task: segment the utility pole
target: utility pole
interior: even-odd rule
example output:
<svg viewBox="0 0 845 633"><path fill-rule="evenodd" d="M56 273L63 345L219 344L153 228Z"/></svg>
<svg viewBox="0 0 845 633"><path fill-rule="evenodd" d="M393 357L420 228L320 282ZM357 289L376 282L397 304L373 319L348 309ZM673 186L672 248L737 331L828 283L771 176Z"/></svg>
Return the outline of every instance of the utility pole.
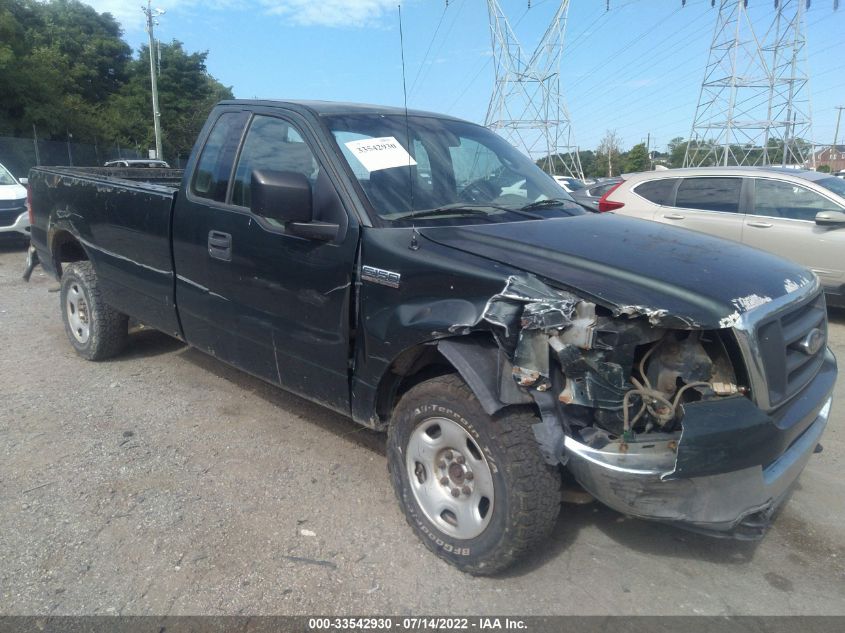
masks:
<svg viewBox="0 0 845 633"><path fill-rule="evenodd" d="M840 122L842 111L845 107L845 106L837 106L836 108L838 112L837 115L837 121L835 129L833 144L834 149L836 148L838 141L838 137L840 125Z"/></svg>
<svg viewBox="0 0 845 633"><path fill-rule="evenodd" d="M148 0L146 8L142 6L142 10L146 17L146 28L149 38L150 71L154 128L156 151L156 159L163 160L160 121L160 113L158 100L157 77L157 65L155 59L154 25L158 24L156 18L166 12L162 9L153 10L151 6L151 0Z"/></svg>
<svg viewBox="0 0 845 633"><path fill-rule="evenodd" d="M36 126L33 122L32 126L33 128L33 139L36 162L36 166L41 166L40 157L38 143Z"/></svg>
<svg viewBox="0 0 845 633"><path fill-rule="evenodd" d="M487 0L489 22L495 68L495 85L488 108L485 123L489 128L500 133L514 145L540 164L548 173L554 174L561 166L566 175L583 180L583 172L561 86L561 65L564 37L570 0L560 0L545 32L533 52L527 56L517 38L511 25L498 0Z"/></svg>

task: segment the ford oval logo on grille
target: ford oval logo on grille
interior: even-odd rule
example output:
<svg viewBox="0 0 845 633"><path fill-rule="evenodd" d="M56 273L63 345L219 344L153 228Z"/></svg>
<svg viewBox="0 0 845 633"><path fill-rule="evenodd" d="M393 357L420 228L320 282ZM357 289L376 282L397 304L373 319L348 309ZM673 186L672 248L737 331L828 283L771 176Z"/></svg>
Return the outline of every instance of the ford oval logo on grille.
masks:
<svg viewBox="0 0 845 633"><path fill-rule="evenodd" d="M823 345L825 338L823 332L818 328L813 328L798 344L798 346L801 351L807 355L812 356L819 352Z"/></svg>

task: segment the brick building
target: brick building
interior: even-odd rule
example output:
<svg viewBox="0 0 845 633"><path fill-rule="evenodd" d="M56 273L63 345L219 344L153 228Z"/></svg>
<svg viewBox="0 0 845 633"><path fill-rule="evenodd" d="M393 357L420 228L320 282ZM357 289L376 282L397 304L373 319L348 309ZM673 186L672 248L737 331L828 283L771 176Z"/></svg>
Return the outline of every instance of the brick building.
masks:
<svg viewBox="0 0 845 633"><path fill-rule="evenodd" d="M816 151L815 156L815 164L817 167L823 165L828 165L832 173L834 173L845 170L845 145L840 144L835 146L828 146ZM813 160L805 162L805 167L812 168Z"/></svg>

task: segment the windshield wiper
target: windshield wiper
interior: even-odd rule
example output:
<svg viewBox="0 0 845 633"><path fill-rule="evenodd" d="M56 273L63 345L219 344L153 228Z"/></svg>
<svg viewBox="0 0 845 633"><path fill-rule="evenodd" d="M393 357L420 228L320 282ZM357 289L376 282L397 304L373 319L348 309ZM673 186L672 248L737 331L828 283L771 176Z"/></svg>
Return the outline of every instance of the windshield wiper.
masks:
<svg viewBox="0 0 845 633"><path fill-rule="evenodd" d="M403 220L417 218L442 216L447 215L468 215L489 217L489 213L485 210L494 210L511 211L507 207L488 204L454 203L431 209L426 209L418 210L396 217L390 219L395 220Z"/></svg>
<svg viewBox="0 0 845 633"><path fill-rule="evenodd" d="M567 205L572 201L568 199L556 198L540 200L525 205L520 208L520 210L525 211L550 207L557 207Z"/></svg>

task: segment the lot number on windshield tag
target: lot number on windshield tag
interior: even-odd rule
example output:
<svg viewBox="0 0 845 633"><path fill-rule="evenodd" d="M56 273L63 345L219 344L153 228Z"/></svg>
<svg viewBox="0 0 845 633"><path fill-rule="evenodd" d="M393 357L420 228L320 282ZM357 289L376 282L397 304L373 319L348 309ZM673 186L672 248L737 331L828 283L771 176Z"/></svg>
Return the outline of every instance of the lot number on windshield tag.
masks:
<svg viewBox="0 0 845 633"><path fill-rule="evenodd" d="M381 137L347 142L344 144L369 172L391 168L418 164L394 137Z"/></svg>

